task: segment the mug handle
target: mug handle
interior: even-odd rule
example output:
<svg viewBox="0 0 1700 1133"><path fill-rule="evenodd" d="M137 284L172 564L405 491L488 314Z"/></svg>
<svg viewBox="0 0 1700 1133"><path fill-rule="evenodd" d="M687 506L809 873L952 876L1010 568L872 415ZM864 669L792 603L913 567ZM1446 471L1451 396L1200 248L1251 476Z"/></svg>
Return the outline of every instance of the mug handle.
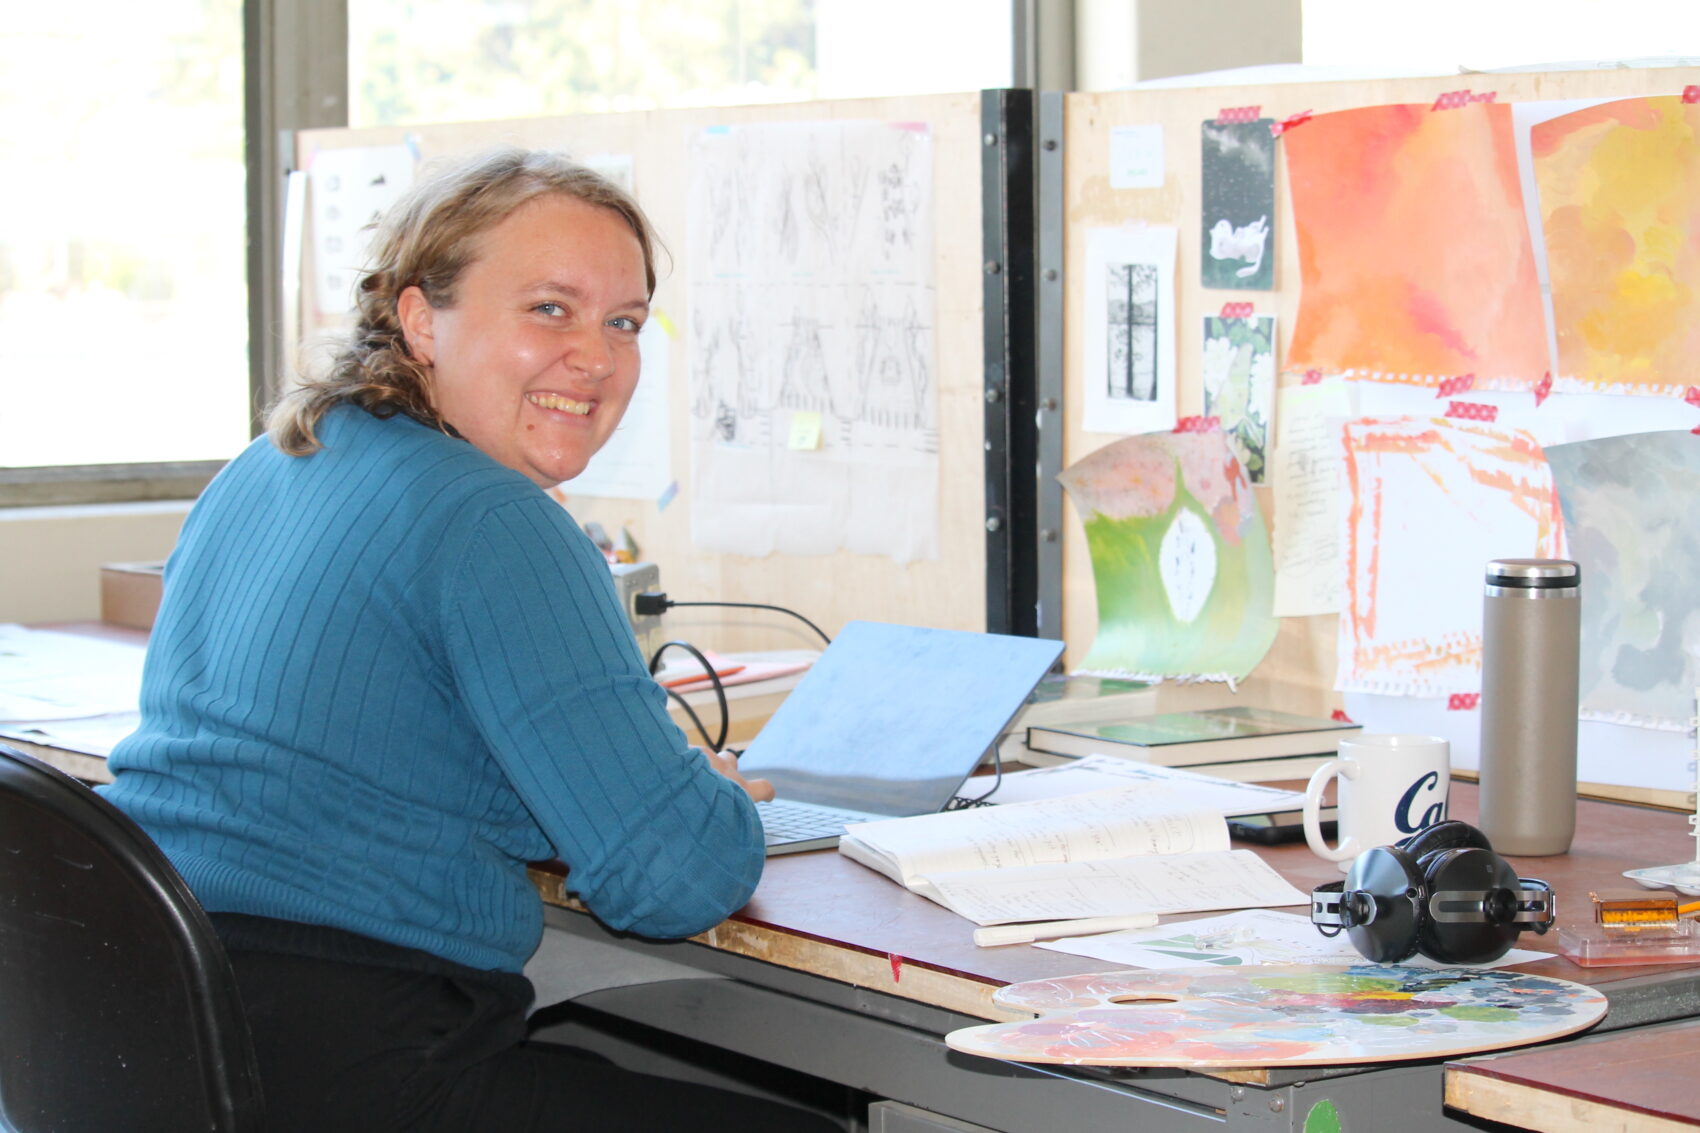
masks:
<svg viewBox="0 0 1700 1133"><path fill-rule="evenodd" d="M1358 850L1356 837L1347 837L1335 847L1329 847L1322 834L1320 824L1320 810L1323 793L1330 779L1340 776L1356 778L1356 763L1336 758L1316 769L1308 781L1303 809L1303 824L1306 841L1313 852L1326 860L1340 862L1354 857Z"/></svg>

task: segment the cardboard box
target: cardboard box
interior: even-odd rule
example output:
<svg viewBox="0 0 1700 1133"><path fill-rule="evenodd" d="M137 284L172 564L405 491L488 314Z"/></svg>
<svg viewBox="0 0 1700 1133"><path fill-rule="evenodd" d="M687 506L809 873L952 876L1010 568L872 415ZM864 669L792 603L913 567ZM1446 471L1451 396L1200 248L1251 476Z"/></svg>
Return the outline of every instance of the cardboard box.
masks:
<svg viewBox="0 0 1700 1133"><path fill-rule="evenodd" d="M102 566L100 571L101 621L111 624L150 631L154 623L161 599L164 562L142 563L116 563Z"/></svg>

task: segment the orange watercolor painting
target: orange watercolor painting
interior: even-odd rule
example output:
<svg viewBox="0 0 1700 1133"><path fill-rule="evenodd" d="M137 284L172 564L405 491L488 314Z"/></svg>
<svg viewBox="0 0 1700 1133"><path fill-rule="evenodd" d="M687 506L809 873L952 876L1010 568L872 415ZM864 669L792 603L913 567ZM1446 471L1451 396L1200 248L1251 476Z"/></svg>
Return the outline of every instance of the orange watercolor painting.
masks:
<svg viewBox="0 0 1700 1133"><path fill-rule="evenodd" d="M1700 352L1700 106L1672 96L1616 100L1538 123L1531 130L1531 144L1551 284L1560 388L1654 395L1679 395L1691 384Z"/></svg>
<svg viewBox="0 0 1700 1133"><path fill-rule="evenodd" d="M1284 366L1290 371L1350 372L1351 377L1432 387L1447 379L1472 373L1477 388L1532 390L1550 366L1537 272L1523 205L1509 105L1481 103L1437 112L1426 105L1389 105L1322 114L1284 136L1303 281L1300 309Z"/></svg>
<svg viewBox="0 0 1700 1133"><path fill-rule="evenodd" d="M1343 425L1347 502L1345 561L1346 602L1339 621L1337 689L1404 695L1436 696L1480 690L1482 586L1484 564L1499 557L1560 557L1564 546L1562 511L1552 472L1540 444L1528 433L1485 424L1436 418L1361 419Z"/></svg>

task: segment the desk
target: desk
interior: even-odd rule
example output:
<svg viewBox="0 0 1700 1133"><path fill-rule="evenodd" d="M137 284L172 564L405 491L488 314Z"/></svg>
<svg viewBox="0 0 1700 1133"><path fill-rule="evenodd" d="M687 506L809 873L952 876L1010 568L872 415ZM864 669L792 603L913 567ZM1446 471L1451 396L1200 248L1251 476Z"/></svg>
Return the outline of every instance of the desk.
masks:
<svg viewBox="0 0 1700 1133"><path fill-rule="evenodd" d="M1443 1110L1442 1063L1434 1061L1361 1068L1298 1068L1201 1074L1167 1070L1110 1070L1018 1066L956 1054L942 1044L943 1033L997 1015L989 1000L996 987L1019 980L1102 969L1102 962L1025 946L991 950L974 949L967 922L828 850L772 859L754 901L734 918L693 941L661 944L612 934L587 915L557 905L547 909L548 952L577 979L576 1002L631 1022L642 1023L996 1130L1120 1129L1195 1130L1296 1130L1322 1100L1336 1107L1344 1129L1397 1133L1466 1127ZM1577 847L1563 858L1512 860L1522 874L1550 880L1558 890L1561 921L1590 917L1586 890L1616 883L1624 867L1689 859L1694 845L1683 815L1585 801L1579 805ZM1618 1030L1700 1015L1700 966L1582 969L1555 955L1519 969L1595 985L1607 995L1612 1010L1599 1029ZM1302 890L1341 875L1299 844L1266 851L1270 860ZM1475 786L1456 784L1453 813L1467 820L1475 816ZM1525 933L1520 946L1551 952L1554 939Z"/></svg>
<svg viewBox="0 0 1700 1133"><path fill-rule="evenodd" d="M1692 1076L1700 1051L1700 1021L1687 1021L1583 1037L1573 1042L1473 1058L1448 1064L1445 1075L1447 1104L1475 1116L1548 1133L1591 1133L1610 1129L1669 1130L1700 1128L1700 1092L1695 1089Z"/></svg>

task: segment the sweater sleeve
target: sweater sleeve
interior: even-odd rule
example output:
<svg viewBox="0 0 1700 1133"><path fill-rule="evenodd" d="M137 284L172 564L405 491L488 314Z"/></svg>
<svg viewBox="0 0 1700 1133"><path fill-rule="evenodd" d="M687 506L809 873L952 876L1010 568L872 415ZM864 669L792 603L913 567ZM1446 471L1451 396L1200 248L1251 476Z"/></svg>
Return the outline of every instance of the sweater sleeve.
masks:
<svg viewBox="0 0 1700 1133"><path fill-rule="evenodd" d="M704 931L744 904L755 888L765 855L755 806L740 786L715 772L666 714L665 694L647 674L601 555L558 506L541 499L499 506L481 521L443 595L444 634L454 680L490 751L570 871L568 885L609 926L653 937L681 937Z"/></svg>

